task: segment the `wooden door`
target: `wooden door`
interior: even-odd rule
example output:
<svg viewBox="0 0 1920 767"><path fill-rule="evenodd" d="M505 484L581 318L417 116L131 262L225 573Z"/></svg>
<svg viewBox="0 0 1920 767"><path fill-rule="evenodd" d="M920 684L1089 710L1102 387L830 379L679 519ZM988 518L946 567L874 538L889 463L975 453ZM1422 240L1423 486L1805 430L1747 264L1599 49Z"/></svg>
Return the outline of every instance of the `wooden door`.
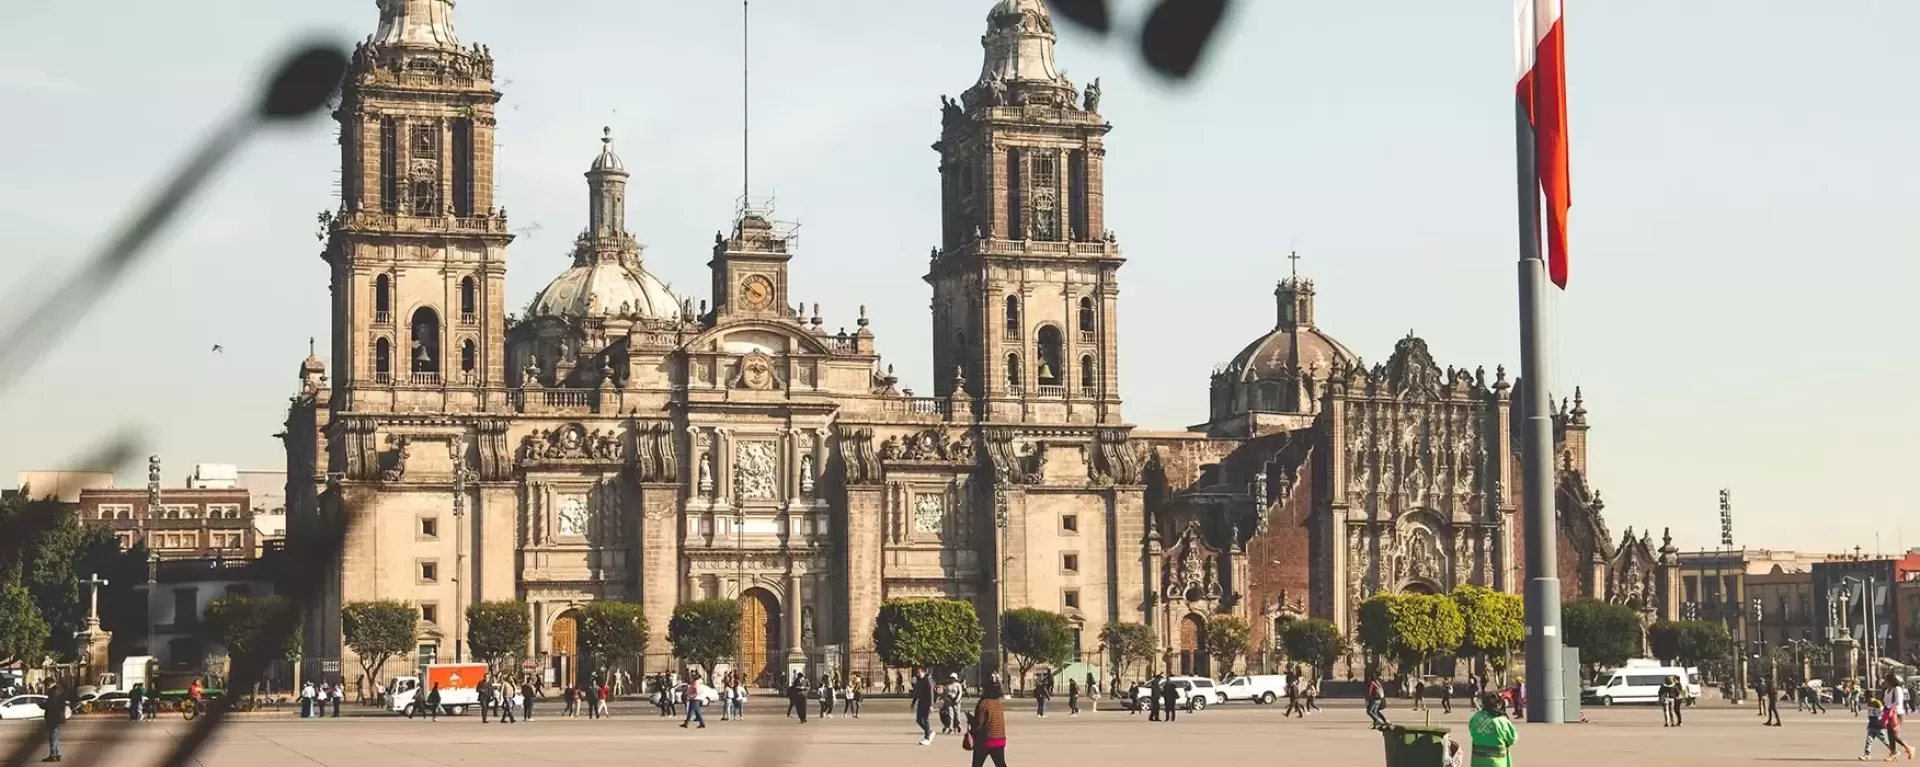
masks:
<svg viewBox="0 0 1920 767"><path fill-rule="evenodd" d="M764 678L770 681L767 664L777 651L778 638L778 613L769 594L758 588L746 590L741 599L741 627L740 634L741 650L740 665L744 683L759 685Z"/></svg>
<svg viewBox="0 0 1920 767"><path fill-rule="evenodd" d="M554 677L560 685L569 684L578 668L577 660L578 650L578 612L570 610L565 612L556 619L553 625L550 653L553 659Z"/></svg>

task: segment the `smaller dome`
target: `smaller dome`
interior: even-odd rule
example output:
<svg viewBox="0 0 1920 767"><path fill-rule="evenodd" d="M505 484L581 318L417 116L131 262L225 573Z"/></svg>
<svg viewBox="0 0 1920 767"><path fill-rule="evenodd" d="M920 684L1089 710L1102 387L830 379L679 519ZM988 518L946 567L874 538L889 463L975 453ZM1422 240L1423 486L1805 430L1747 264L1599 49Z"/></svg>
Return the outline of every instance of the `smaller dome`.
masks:
<svg viewBox="0 0 1920 767"><path fill-rule="evenodd" d="M529 313L529 318L548 317L578 318L591 316L600 317L627 314L650 318L669 319L679 315L680 303L664 282L643 270L632 270L617 261L601 260L576 265L557 277L538 294Z"/></svg>
<svg viewBox="0 0 1920 767"><path fill-rule="evenodd" d="M611 149L611 127L603 127L603 149L590 168L590 172L619 172L624 173L624 164L620 159Z"/></svg>
<svg viewBox="0 0 1920 767"><path fill-rule="evenodd" d="M1294 372L1316 368L1329 369L1336 363L1351 364L1356 356L1341 343L1316 328L1278 328L1244 348L1228 366L1225 372L1237 380L1246 381L1276 380L1286 378Z"/></svg>
<svg viewBox="0 0 1920 767"><path fill-rule="evenodd" d="M310 338L310 353L303 362L301 368L303 374L308 373L325 373L325 364L323 360L317 357L317 351L315 347L315 339Z"/></svg>

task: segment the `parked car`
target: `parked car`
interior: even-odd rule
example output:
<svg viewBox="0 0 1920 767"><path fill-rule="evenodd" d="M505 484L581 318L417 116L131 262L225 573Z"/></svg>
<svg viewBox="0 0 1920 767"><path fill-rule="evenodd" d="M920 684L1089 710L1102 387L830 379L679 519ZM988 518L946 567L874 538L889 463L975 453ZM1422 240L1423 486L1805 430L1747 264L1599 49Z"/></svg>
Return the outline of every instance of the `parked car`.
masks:
<svg viewBox="0 0 1920 767"><path fill-rule="evenodd" d="M1287 678L1283 675L1251 675L1236 677L1217 687L1217 702L1224 703L1234 700L1245 700L1263 704L1270 704L1287 695Z"/></svg>
<svg viewBox="0 0 1920 767"><path fill-rule="evenodd" d="M1173 684L1176 694L1175 705L1190 711L1203 710L1208 704L1220 702L1218 689L1213 680L1207 677L1175 676L1165 680ZM1147 685L1142 684L1135 687L1129 697L1134 708L1150 708L1147 699L1153 693Z"/></svg>
<svg viewBox="0 0 1920 767"><path fill-rule="evenodd" d="M43 706L46 700L46 696L29 694L11 697L0 703L0 720L15 720L42 719L46 715Z"/></svg>
<svg viewBox="0 0 1920 767"><path fill-rule="evenodd" d="M76 709L83 713L114 711L126 712L131 702L131 697L128 692L118 691L108 691L101 693L90 693L81 695L77 702Z"/></svg>

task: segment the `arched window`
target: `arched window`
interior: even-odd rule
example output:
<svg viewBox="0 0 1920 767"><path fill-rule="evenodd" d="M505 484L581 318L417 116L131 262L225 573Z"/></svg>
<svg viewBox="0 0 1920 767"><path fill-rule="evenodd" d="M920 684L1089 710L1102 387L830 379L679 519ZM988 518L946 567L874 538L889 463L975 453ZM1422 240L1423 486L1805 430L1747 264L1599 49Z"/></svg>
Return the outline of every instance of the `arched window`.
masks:
<svg viewBox="0 0 1920 767"><path fill-rule="evenodd" d="M375 321L382 324L389 324L393 321L391 315L392 281L390 275L381 274L376 277L374 285L374 299Z"/></svg>
<svg viewBox="0 0 1920 767"><path fill-rule="evenodd" d="M475 371L477 360L477 350L474 340L469 339L462 342L460 360L462 373L471 374Z"/></svg>
<svg viewBox="0 0 1920 767"><path fill-rule="evenodd" d="M472 324L476 321L477 305L477 284L471 276L461 279L458 299L461 324Z"/></svg>
<svg viewBox="0 0 1920 767"><path fill-rule="evenodd" d="M1016 340L1022 338L1020 312L1020 302L1018 297L1014 295L1008 295L1005 299L1005 308L1004 331L1007 339Z"/></svg>
<svg viewBox="0 0 1920 767"><path fill-rule="evenodd" d="M1020 360L1018 354L1008 354L1006 358L1005 370L1007 386L1011 389L1016 390L1020 389L1022 380Z"/></svg>
<svg viewBox="0 0 1920 767"><path fill-rule="evenodd" d="M1041 386L1062 386L1064 381L1061 366L1062 339L1059 327L1049 324L1041 327L1037 333L1036 341L1038 358L1036 372L1036 383Z"/></svg>
<svg viewBox="0 0 1920 767"><path fill-rule="evenodd" d="M1080 361L1080 387L1084 393L1092 394L1096 388L1096 379L1093 355L1083 355Z"/></svg>
<svg viewBox="0 0 1920 767"><path fill-rule="evenodd" d="M1092 341L1095 334L1095 315L1093 299L1089 297L1082 297L1079 302L1078 317L1078 329L1083 341Z"/></svg>
<svg viewBox="0 0 1920 767"><path fill-rule="evenodd" d="M413 314L410 324L411 335L409 351L410 369L412 373L432 375L439 372L439 345L440 337L438 316L431 308L422 307Z"/></svg>
<svg viewBox="0 0 1920 767"><path fill-rule="evenodd" d="M375 378L377 382L387 382L390 378L392 369L391 364L391 353L390 342L385 338L380 338L375 341L374 358Z"/></svg>

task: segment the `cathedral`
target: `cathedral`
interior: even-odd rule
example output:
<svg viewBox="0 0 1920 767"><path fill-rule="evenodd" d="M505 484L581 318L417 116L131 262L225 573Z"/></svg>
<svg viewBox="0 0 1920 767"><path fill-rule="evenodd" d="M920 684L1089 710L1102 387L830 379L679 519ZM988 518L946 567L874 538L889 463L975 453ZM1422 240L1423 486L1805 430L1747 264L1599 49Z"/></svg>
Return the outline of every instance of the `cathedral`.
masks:
<svg viewBox="0 0 1920 767"><path fill-rule="evenodd" d="M1467 582L1516 591L1521 581L1514 389L1505 371L1441 367L1413 335L1372 367L1315 325L1313 282L1292 275L1278 284L1275 326L1211 376L1207 422L1174 432L1138 429L1122 416L1118 328L1120 244L1105 220L1105 135L1098 81L1076 87L1055 67L1053 23L1041 0L996 0L987 15L980 74L957 99L944 98L937 142L943 223L929 261L934 396L901 390L863 314L839 331L788 294L793 231L748 199L712 245L708 295L677 295L647 270L647 255L626 227L626 172L608 134L586 168L586 218L566 268L519 315L506 312L509 222L493 191L497 92L491 50L456 37L453 0L379 0L378 30L357 47L337 111L343 182L322 255L330 269L332 366L310 353L286 422L290 514L298 521L344 516L349 534L306 631L309 660L354 668L339 627L340 605L377 598L418 605L417 663L465 658L465 610L477 601L523 600L534 630L525 656L561 679L590 670L579 646L577 607L597 599L639 602L648 614L647 670L670 666L666 619L682 600L739 599L743 647L733 666L762 681L800 670L876 670L871 631L883 600L932 597L971 600L983 618L1023 605L1062 612L1074 626L1082 660L1097 662L1100 629L1120 620L1153 626L1174 671L1212 672L1198 629L1205 615L1225 611L1246 617L1264 649L1280 622L1312 615L1352 629L1360 600L1377 591L1442 591ZM1566 594L1629 601L1651 617L1674 612L1672 543L1609 535L1586 479L1587 411L1578 395L1555 416L1561 575ZM987 665L1000 657L995 621L985 620Z"/></svg>

